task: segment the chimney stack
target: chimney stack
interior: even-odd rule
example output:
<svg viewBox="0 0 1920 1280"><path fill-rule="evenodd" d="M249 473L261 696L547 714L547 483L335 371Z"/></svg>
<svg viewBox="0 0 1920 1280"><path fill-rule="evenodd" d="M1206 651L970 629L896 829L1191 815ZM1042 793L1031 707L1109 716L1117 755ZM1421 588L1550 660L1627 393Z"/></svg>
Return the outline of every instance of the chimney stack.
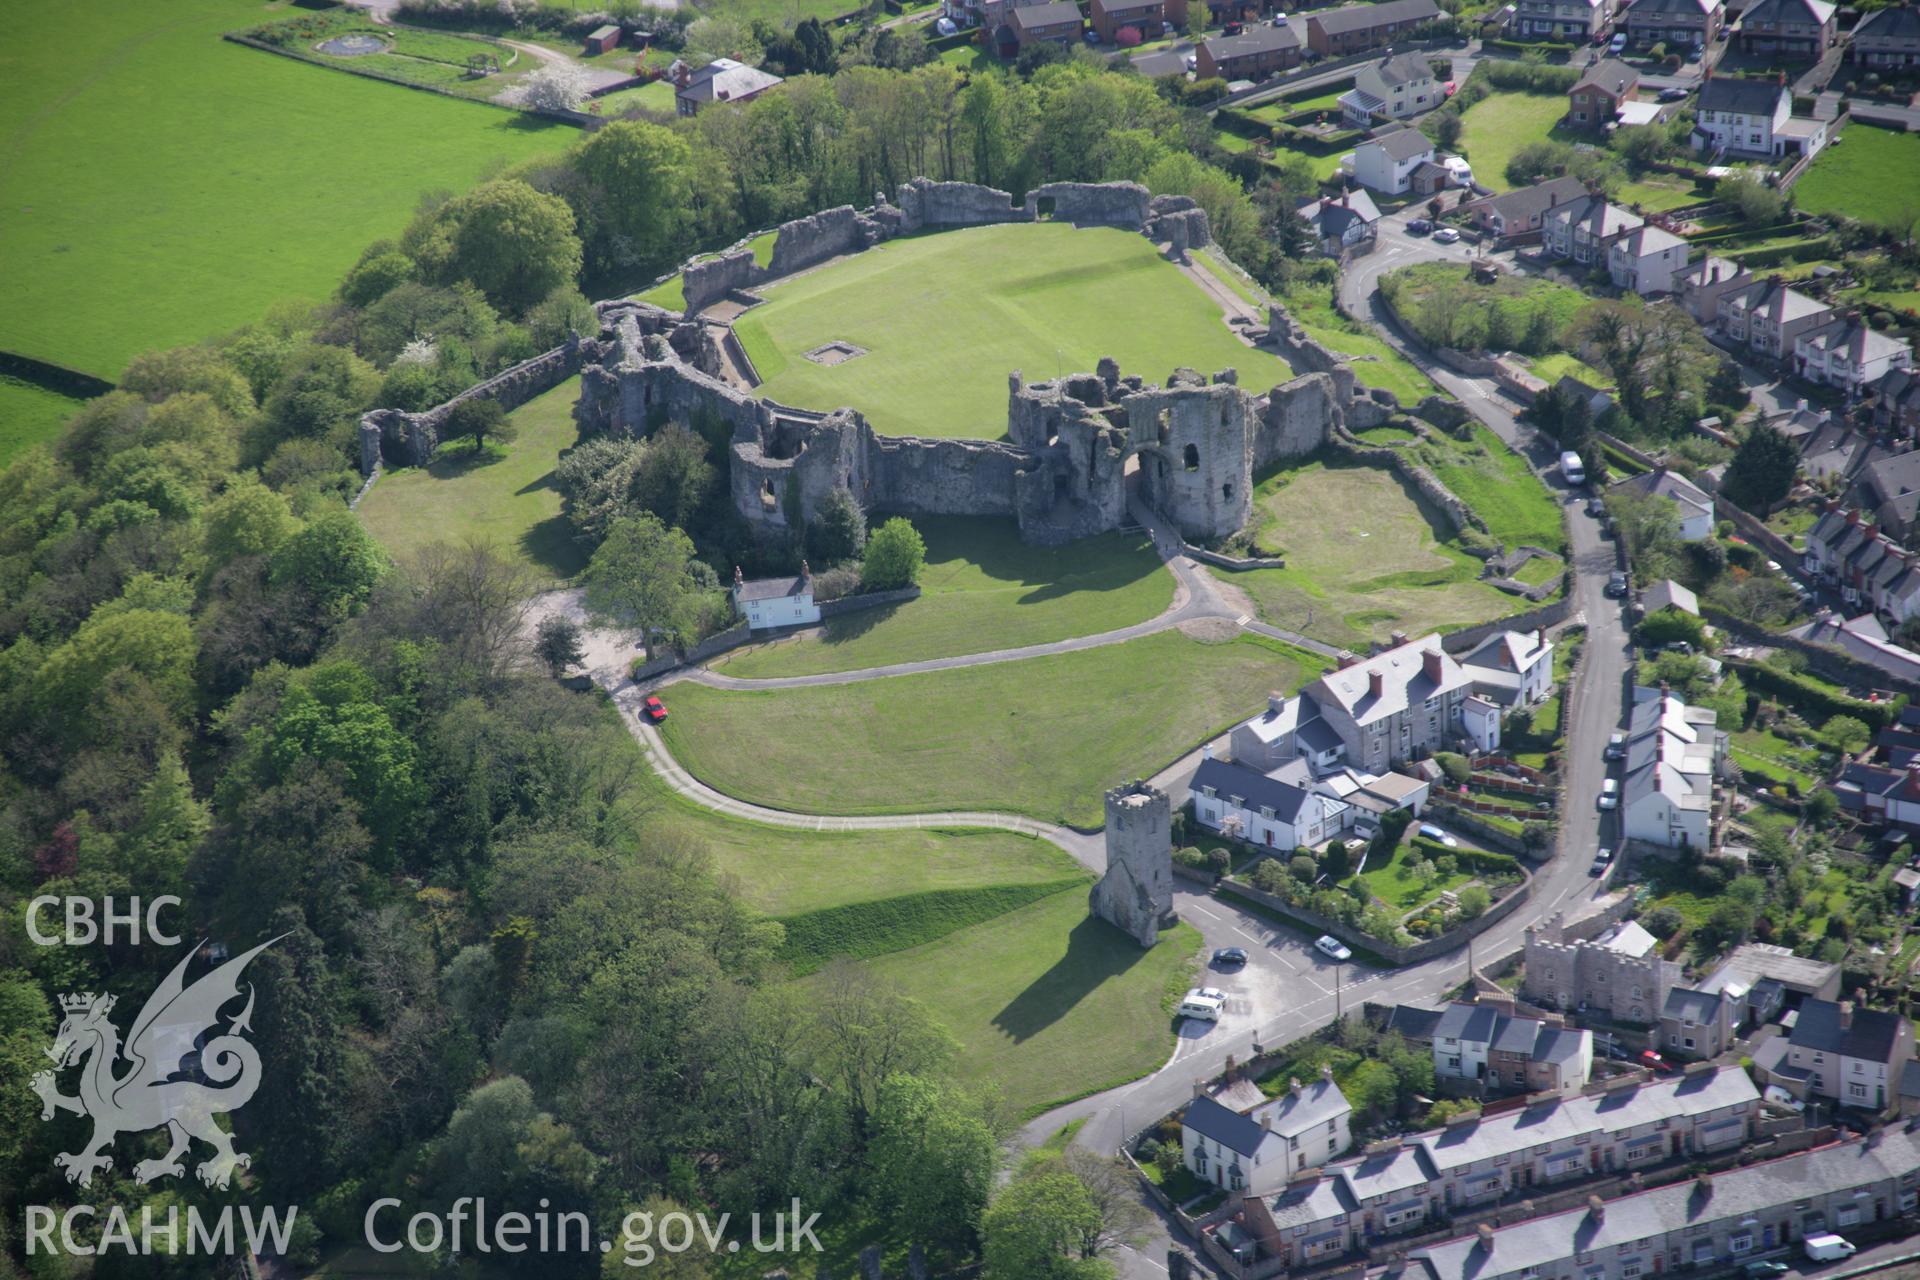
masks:
<svg viewBox="0 0 1920 1280"><path fill-rule="evenodd" d="M1479 1247L1485 1251L1490 1252L1494 1249L1495 1235L1493 1227L1486 1223L1481 1223L1476 1228Z"/></svg>
<svg viewBox="0 0 1920 1280"><path fill-rule="evenodd" d="M1408 643L1409 638L1406 632L1397 630L1390 633L1391 647L1401 647Z"/></svg>
<svg viewBox="0 0 1920 1280"><path fill-rule="evenodd" d="M803 583L811 579L811 575L809 562L805 559L802 559L801 570L800 576Z"/></svg>
<svg viewBox="0 0 1920 1280"><path fill-rule="evenodd" d="M1377 699L1383 696L1384 678L1382 672L1376 669L1369 673L1369 690L1370 696Z"/></svg>
<svg viewBox="0 0 1920 1280"><path fill-rule="evenodd" d="M1272 1110L1270 1108L1263 1111L1260 1123L1263 1131L1270 1132L1272 1127Z"/></svg>
<svg viewBox="0 0 1920 1280"><path fill-rule="evenodd" d="M1332 1083L1333 1079L1333 1070L1330 1064L1323 1064L1321 1068L1321 1077L1324 1082Z"/></svg>
<svg viewBox="0 0 1920 1280"><path fill-rule="evenodd" d="M1336 656L1337 669L1343 670L1352 667L1358 660L1357 656L1351 650L1341 649Z"/></svg>
<svg viewBox="0 0 1920 1280"><path fill-rule="evenodd" d="M1860 522L1860 513L1858 509L1850 509L1847 513L1846 522L1851 526L1858 526Z"/></svg>
<svg viewBox="0 0 1920 1280"><path fill-rule="evenodd" d="M1292 1095L1297 1097L1302 1093L1302 1084L1298 1078L1290 1078L1289 1085L1289 1090Z"/></svg>
<svg viewBox="0 0 1920 1280"><path fill-rule="evenodd" d="M1270 691L1268 702L1269 712L1273 714L1280 714L1284 709L1286 695L1279 691Z"/></svg>
<svg viewBox="0 0 1920 1280"><path fill-rule="evenodd" d="M742 571L740 567L736 564L734 579L734 583L736 587L740 586L744 584L744 579Z"/></svg>
<svg viewBox="0 0 1920 1280"><path fill-rule="evenodd" d="M1854 1012L1854 1002L1849 1000L1839 1001L1839 1026L1842 1031L1850 1030Z"/></svg>
<svg viewBox="0 0 1920 1280"><path fill-rule="evenodd" d="M1604 1203L1598 1195L1589 1195L1587 1203L1588 1214L1597 1222L1604 1220L1605 1208Z"/></svg>
<svg viewBox="0 0 1920 1280"><path fill-rule="evenodd" d="M1442 653L1437 649L1430 649L1423 652L1423 671L1429 681L1437 686L1442 682L1444 673L1444 663Z"/></svg>

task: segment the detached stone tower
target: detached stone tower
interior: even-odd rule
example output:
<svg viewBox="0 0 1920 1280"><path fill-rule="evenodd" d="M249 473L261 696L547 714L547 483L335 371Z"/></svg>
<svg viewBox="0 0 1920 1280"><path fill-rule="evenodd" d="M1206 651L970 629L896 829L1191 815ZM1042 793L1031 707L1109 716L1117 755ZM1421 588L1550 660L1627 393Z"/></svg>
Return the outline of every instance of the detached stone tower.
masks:
<svg viewBox="0 0 1920 1280"><path fill-rule="evenodd" d="M1105 795L1107 870L1090 892L1090 911L1135 938L1144 949L1154 946L1160 928L1173 923L1172 896L1170 801L1165 793L1137 780L1131 784L1109 790Z"/></svg>

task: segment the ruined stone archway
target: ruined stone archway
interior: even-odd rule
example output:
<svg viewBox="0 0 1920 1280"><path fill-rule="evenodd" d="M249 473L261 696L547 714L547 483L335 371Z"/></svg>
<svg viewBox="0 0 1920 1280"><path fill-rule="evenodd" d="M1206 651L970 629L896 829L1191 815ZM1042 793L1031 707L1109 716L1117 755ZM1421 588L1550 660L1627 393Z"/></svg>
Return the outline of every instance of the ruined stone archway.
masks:
<svg viewBox="0 0 1920 1280"><path fill-rule="evenodd" d="M1165 514L1166 501L1171 492L1171 479L1175 463L1165 450L1156 445L1142 445L1129 449L1123 460L1123 482L1130 496L1136 493L1151 510Z"/></svg>

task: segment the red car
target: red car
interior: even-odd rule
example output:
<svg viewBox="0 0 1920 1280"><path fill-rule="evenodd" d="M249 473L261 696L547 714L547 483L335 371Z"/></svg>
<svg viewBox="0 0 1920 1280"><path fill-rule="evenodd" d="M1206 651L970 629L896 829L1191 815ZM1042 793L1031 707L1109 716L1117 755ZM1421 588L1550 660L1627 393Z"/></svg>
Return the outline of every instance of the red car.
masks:
<svg viewBox="0 0 1920 1280"><path fill-rule="evenodd" d="M1656 1073L1667 1073L1679 1070L1676 1066L1667 1062L1660 1054L1651 1050L1641 1052L1639 1059L1641 1065Z"/></svg>
<svg viewBox="0 0 1920 1280"><path fill-rule="evenodd" d="M656 695L648 695L643 702L643 712L650 721L657 723L664 721L668 716L669 712L662 700Z"/></svg>

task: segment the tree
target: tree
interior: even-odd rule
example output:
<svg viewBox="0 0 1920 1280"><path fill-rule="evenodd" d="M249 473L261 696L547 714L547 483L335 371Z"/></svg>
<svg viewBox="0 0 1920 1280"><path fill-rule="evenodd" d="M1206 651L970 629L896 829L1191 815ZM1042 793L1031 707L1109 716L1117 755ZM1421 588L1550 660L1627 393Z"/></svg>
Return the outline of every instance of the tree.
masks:
<svg viewBox="0 0 1920 1280"><path fill-rule="evenodd" d="M1864 750L1871 741L1872 731L1866 723L1855 717L1843 714L1830 717L1821 728L1821 735L1830 746L1837 751L1856 754Z"/></svg>
<svg viewBox="0 0 1920 1280"><path fill-rule="evenodd" d="M1210 6L1203 0L1196 0L1188 4L1185 26L1185 33L1190 39L1198 40L1205 35L1210 14Z"/></svg>
<svg viewBox="0 0 1920 1280"><path fill-rule="evenodd" d="M561 60L546 64L528 76L524 84L522 101L528 108L538 111L560 112L581 110L588 97L591 84L585 70L570 60Z"/></svg>
<svg viewBox="0 0 1920 1280"><path fill-rule="evenodd" d="M1684 642L1697 649L1704 643L1705 626L1702 620L1673 606L1667 606L1648 615L1636 628L1637 637L1642 644L1657 647L1676 642Z"/></svg>
<svg viewBox="0 0 1920 1280"><path fill-rule="evenodd" d="M616 265L645 271L669 265L684 253L684 239L694 207L695 170L692 151L685 137L664 126L642 121L616 121L587 136L573 151L573 165L592 191L591 215L581 220L591 231L597 255Z"/></svg>
<svg viewBox="0 0 1920 1280"><path fill-rule="evenodd" d="M686 642L694 629L700 589L693 573L694 546L683 531L666 527L656 516L645 512L616 521L583 573L586 606L593 615L616 626L639 626L646 632L650 646L656 638L671 646Z"/></svg>
<svg viewBox="0 0 1920 1280"><path fill-rule="evenodd" d="M845 486L837 486L823 500L808 531L808 549L816 568L827 568L858 557L865 547L867 536L865 515Z"/></svg>
<svg viewBox="0 0 1920 1280"><path fill-rule="evenodd" d="M1458 112L1451 110L1441 110L1430 117L1431 128L1430 133L1435 143L1442 149L1451 150L1456 148L1463 129L1461 118Z"/></svg>
<svg viewBox="0 0 1920 1280"><path fill-rule="evenodd" d="M867 1183L892 1209L892 1220L910 1226L914 1239L969 1255L976 1246L977 1234L993 1183L999 1152L992 1132L976 1110L938 1084L912 1075L896 1074L881 1082L871 1124Z"/></svg>
<svg viewBox="0 0 1920 1280"><path fill-rule="evenodd" d="M584 661L584 652L580 628L572 619L561 615L551 615L542 619L538 627L534 654L548 669L550 675L557 679L567 667Z"/></svg>
<svg viewBox="0 0 1920 1280"><path fill-rule="evenodd" d="M1726 204L1748 227L1761 228L1774 226L1785 218L1789 202L1788 194L1769 185L1764 174L1756 170L1736 172L1718 180L1714 187L1714 200Z"/></svg>
<svg viewBox="0 0 1920 1280"><path fill-rule="evenodd" d="M914 584L924 564L925 556L924 541L908 520L895 516L868 537L862 564L861 581L864 589L876 591L890 590Z"/></svg>
<svg viewBox="0 0 1920 1280"><path fill-rule="evenodd" d="M1491 898L1487 889L1477 884L1469 884L1460 890L1458 897L1458 904L1463 919L1473 919L1485 913L1491 904Z"/></svg>
<svg viewBox="0 0 1920 1280"><path fill-rule="evenodd" d="M500 404L490 397L474 396L459 402L447 413L443 426L446 436L457 438L472 438L475 453L483 449L488 436L500 443L512 442L517 433Z"/></svg>
<svg viewBox="0 0 1920 1280"><path fill-rule="evenodd" d="M1346 879L1352 872L1353 863L1349 848L1343 840L1333 840L1327 845L1322 865L1324 871L1330 879L1337 881Z"/></svg>
<svg viewBox="0 0 1920 1280"><path fill-rule="evenodd" d="M326 612L347 612L364 603L388 568L387 556L352 512L338 508L321 515L287 539L270 559L270 578L276 586L296 586Z"/></svg>
<svg viewBox="0 0 1920 1280"><path fill-rule="evenodd" d="M1732 501L1747 511L1763 517L1791 491L1800 459L1794 445L1778 430L1768 425L1755 424L1741 443L1728 465L1722 490Z"/></svg>
<svg viewBox="0 0 1920 1280"><path fill-rule="evenodd" d="M1657 938L1664 940L1673 936L1685 923L1685 918L1679 910L1671 906L1659 906L1654 908L1641 918L1641 924Z"/></svg>
<svg viewBox="0 0 1920 1280"><path fill-rule="evenodd" d="M347 1036L337 1022L333 1006L333 985L321 942L301 921L297 909L276 912L262 937L287 933L250 965L248 977L258 994L253 1024L261 1062L259 1087L252 1104L239 1119L242 1134L256 1133L265 1140L267 1184L279 1195L301 1196L330 1184L348 1125L345 1101Z"/></svg>
<svg viewBox="0 0 1920 1280"><path fill-rule="evenodd" d="M1122 1246L1138 1243L1138 1237L1153 1219L1142 1199L1133 1172L1119 1160L1070 1143L1064 1154L1065 1167L1082 1182L1099 1213L1101 1226L1097 1234L1082 1241L1082 1253L1088 1257L1098 1257Z"/></svg>
<svg viewBox="0 0 1920 1280"><path fill-rule="evenodd" d="M1109 1262L1081 1257L1082 1242L1102 1228L1099 1211L1083 1183L1065 1168L1044 1168L1017 1178L999 1193L985 1214L982 1231L985 1274L993 1280L1107 1280L1115 1273Z"/></svg>
<svg viewBox="0 0 1920 1280"><path fill-rule="evenodd" d="M416 257L426 275L447 283L465 279L478 287L495 306L518 316L564 285L572 284L581 267L581 244L576 235L574 214L563 199L537 191L522 181L503 179L489 182L447 203L436 214Z"/></svg>

